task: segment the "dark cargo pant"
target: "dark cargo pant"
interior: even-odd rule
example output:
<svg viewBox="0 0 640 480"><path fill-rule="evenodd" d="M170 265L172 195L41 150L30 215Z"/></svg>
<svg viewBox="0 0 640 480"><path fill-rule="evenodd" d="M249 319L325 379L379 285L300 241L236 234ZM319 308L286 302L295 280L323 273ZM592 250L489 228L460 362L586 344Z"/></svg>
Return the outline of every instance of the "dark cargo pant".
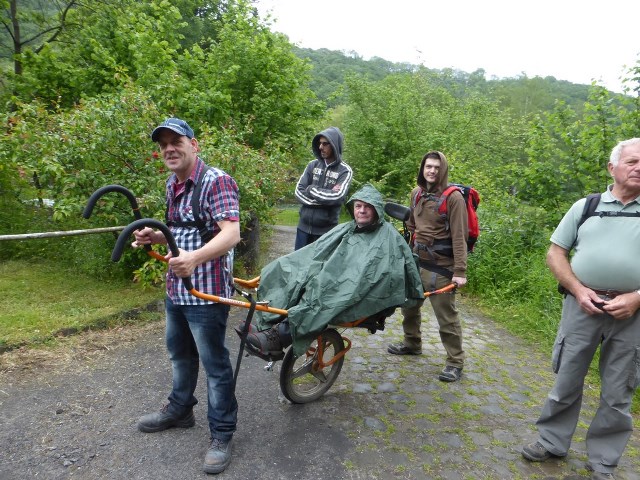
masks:
<svg viewBox="0 0 640 480"><path fill-rule="evenodd" d="M439 325L439 332L442 343L447 353L446 365L464 367L465 354L462 344L462 328L455 302L455 294L449 293L430 296L429 299ZM412 349L421 349L422 345L421 336L421 314L420 309L424 302L419 302L416 306L408 308L402 308L403 319L404 341L405 345ZM450 279L420 267L420 274L425 291L441 288L451 283Z"/></svg>

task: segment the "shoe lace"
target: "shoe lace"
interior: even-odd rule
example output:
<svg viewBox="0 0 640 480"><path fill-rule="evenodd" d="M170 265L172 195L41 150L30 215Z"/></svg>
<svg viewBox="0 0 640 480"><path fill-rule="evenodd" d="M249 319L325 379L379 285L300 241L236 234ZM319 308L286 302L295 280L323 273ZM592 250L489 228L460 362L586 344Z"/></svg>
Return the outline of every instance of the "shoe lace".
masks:
<svg viewBox="0 0 640 480"><path fill-rule="evenodd" d="M226 443L221 440L217 438L212 438L211 440L210 449L224 450Z"/></svg>
<svg viewBox="0 0 640 480"><path fill-rule="evenodd" d="M163 404L160 410L161 413L166 413L168 411L170 404L168 403L164 404Z"/></svg>
<svg viewBox="0 0 640 480"><path fill-rule="evenodd" d="M280 345L281 345L280 338L279 334L276 328L271 328L265 332L266 339L268 347L281 348Z"/></svg>

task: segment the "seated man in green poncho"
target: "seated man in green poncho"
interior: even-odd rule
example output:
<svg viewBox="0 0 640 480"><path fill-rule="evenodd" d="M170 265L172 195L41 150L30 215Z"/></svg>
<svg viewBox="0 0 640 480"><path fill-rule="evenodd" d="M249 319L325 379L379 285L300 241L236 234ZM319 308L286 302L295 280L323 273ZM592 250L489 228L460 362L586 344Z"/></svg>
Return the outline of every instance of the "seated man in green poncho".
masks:
<svg viewBox="0 0 640 480"><path fill-rule="evenodd" d="M414 257L403 237L384 217L384 203L381 195L371 184L366 184L348 200L346 207L354 220L336 226L314 243L270 263L262 269L257 295L259 300L269 301L270 306L287 310L288 315L284 317L264 312L256 312L256 323L250 327L247 339L249 350L259 351L262 356L277 359L282 357L283 349L293 343L294 355L302 355L317 335L329 325L351 322L376 314L388 308L411 304L424 298L423 288Z"/></svg>

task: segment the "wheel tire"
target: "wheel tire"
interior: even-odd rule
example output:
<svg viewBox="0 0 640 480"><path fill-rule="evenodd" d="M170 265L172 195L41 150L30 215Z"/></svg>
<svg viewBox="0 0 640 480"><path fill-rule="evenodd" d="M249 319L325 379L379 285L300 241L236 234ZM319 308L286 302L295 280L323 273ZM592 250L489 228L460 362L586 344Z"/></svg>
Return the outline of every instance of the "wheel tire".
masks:
<svg viewBox="0 0 640 480"><path fill-rule="evenodd" d="M286 353L281 367L280 378L280 387L285 397L293 403L302 404L314 401L321 397L333 384L340 373L344 360L344 356L332 364L319 371L313 371L318 354L318 341L321 337L324 344L324 362L328 361L344 349L344 342L340 334L334 329L329 329L322 332L320 336L312 343L306 353L300 357L295 357L291 347Z"/></svg>

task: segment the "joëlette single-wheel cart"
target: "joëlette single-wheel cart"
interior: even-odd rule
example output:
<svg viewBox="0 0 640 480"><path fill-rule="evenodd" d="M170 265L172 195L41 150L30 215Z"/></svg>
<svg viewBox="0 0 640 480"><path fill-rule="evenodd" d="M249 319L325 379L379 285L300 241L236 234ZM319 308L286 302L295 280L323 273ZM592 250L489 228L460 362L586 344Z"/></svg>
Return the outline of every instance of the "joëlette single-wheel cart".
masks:
<svg viewBox="0 0 640 480"><path fill-rule="evenodd" d="M301 356L295 356L291 346L279 356L268 356L254 349L246 340L253 316L256 310L272 313L285 318L288 310L271 307L268 300L258 302L253 298L259 285L260 276L249 280L234 278L234 288L246 301L206 294L195 289L190 277L181 278L187 291L198 298L237 307L247 308L248 311L240 337L241 341L234 376L236 382L242 357L244 350L269 362L266 368L270 370L275 361L282 360L279 380L282 392L287 399L294 403L308 403L316 400L329 390L336 380L343 366L345 354L350 350L353 343L339 332L351 328L366 328L372 334L385 328L385 319L394 313L397 307L388 308L373 315L348 323L344 323L337 319L324 329ZM114 262L119 261L125 247L134 231L147 227L158 229L163 233L172 256L179 256L179 252L175 239L167 225L155 219L141 217L135 196L124 187L117 185L109 185L98 190L91 196L83 214L88 219L98 199L106 193L115 191L124 194L131 204L136 220L125 227L119 235L111 257ZM404 239L409 242L409 234L406 227L409 211L407 207L387 201L384 208L386 214L402 222ZM425 297L454 291L457 285L452 283L440 289L424 292ZM147 254L159 260L167 262L164 256L152 250L150 246L146 245Z"/></svg>

